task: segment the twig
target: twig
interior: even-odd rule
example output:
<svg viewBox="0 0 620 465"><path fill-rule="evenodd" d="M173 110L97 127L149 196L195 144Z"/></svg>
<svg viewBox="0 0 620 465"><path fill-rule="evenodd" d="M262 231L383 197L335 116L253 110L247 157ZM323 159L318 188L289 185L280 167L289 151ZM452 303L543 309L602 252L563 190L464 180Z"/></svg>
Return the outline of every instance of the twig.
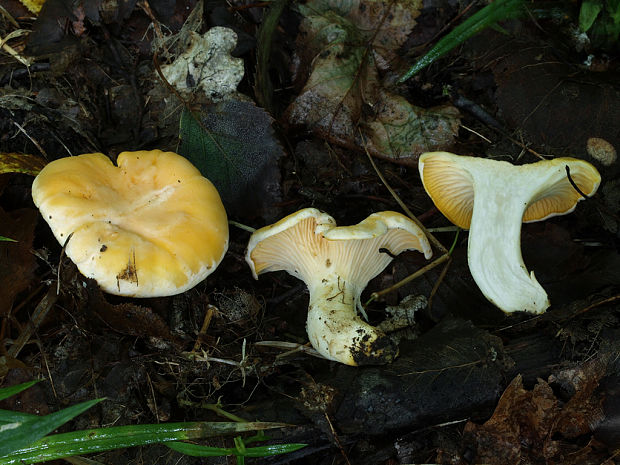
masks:
<svg viewBox="0 0 620 465"><path fill-rule="evenodd" d="M362 132L358 128L365 152L374 170L384 185L399 205L406 213L411 220L415 222L429 239L433 245L439 249L442 253L447 253L447 250L440 241L435 238L425 227L410 210L391 187L376 165L369 152Z"/></svg>
<svg viewBox="0 0 620 465"><path fill-rule="evenodd" d="M368 301L363 305L366 306L375 300L386 294L390 293L422 275L439 265L449 260L450 259L450 255L446 253L427 265L402 280L387 288L376 292L372 293Z"/></svg>
<svg viewBox="0 0 620 465"><path fill-rule="evenodd" d="M238 228L246 231L252 233L256 231L256 228L251 227L233 220L228 220L229 224Z"/></svg>
<svg viewBox="0 0 620 465"><path fill-rule="evenodd" d="M25 130L20 124L15 121L13 121L14 125L33 143L42 154L43 155L45 159L49 159L48 155L38 142L28 134Z"/></svg>
<svg viewBox="0 0 620 465"><path fill-rule="evenodd" d="M324 412L324 415L327 422L335 442L339 449L347 465L351 465L351 464L339 438L339 437L335 430L327 412Z"/></svg>
<svg viewBox="0 0 620 465"><path fill-rule="evenodd" d="M34 332L39 327L58 298L58 297L51 286L36 307L28 322L19 335L11 347L7 351L8 355L13 358L17 358L18 355L29 340Z"/></svg>
<svg viewBox="0 0 620 465"><path fill-rule="evenodd" d="M195 343L193 347L192 352L197 352L200 347L201 343L201 336L204 336L210 324L212 318L215 312L215 306L209 304L207 306L207 310L200 330L197 335Z"/></svg>

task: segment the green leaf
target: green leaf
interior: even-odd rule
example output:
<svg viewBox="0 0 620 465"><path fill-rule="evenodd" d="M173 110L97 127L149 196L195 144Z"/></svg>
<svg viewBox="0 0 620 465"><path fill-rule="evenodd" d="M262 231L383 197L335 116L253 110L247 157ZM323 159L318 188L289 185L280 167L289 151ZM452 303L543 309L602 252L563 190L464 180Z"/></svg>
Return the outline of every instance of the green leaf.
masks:
<svg viewBox="0 0 620 465"><path fill-rule="evenodd" d="M18 242L17 240L2 236L0 236L0 243L1 241L10 242Z"/></svg>
<svg viewBox="0 0 620 465"><path fill-rule="evenodd" d="M48 436L6 456L0 457L0 465L37 463L67 457L116 449L173 441L202 439L226 434L285 427L283 423L257 422L238 423L234 422L185 422L103 428L79 431Z"/></svg>
<svg viewBox="0 0 620 465"><path fill-rule="evenodd" d="M581 5L578 22L579 24L579 29L583 32L587 32L591 28L599 14L602 9L602 3L598 0L584 0Z"/></svg>
<svg viewBox="0 0 620 465"><path fill-rule="evenodd" d="M11 453L27 446L31 444L86 410L92 407L103 399L96 399L75 405L45 416L32 418L25 421L20 421L12 423L6 423L0 427L0 457Z"/></svg>
<svg viewBox="0 0 620 465"><path fill-rule="evenodd" d="M24 422L30 420L34 418L40 418L39 416L32 414L17 412L10 411L6 410L0 410L0 424L20 422Z"/></svg>
<svg viewBox="0 0 620 465"><path fill-rule="evenodd" d="M300 443L270 445L246 448L242 451L236 448L219 448L179 442L171 442L164 444L170 448L186 455L198 457L210 457L230 455L249 457L264 457L293 452L307 446L307 444L298 444Z"/></svg>
<svg viewBox="0 0 620 465"><path fill-rule="evenodd" d="M256 216L262 210L279 200L279 171L277 162L283 152L275 137L272 127L272 118L263 110L250 103L233 100L229 100L213 105L204 105L195 113L184 110L181 116L178 153L189 159L216 187L229 214L233 216Z"/></svg>
<svg viewBox="0 0 620 465"><path fill-rule="evenodd" d="M0 388L0 400L4 400L25 390L39 382L39 380L33 380L24 383L13 386L2 388Z"/></svg>
<svg viewBox="0 0 620 465"><path fill-rule="evenodd" d="M401 83L407 80L432 63L479 32L497 22L508 19L518 17L524 14L524 0L496 0L483 8L457 26L449 33L445 36L428 52L413 65L399 80Z"/></svg>

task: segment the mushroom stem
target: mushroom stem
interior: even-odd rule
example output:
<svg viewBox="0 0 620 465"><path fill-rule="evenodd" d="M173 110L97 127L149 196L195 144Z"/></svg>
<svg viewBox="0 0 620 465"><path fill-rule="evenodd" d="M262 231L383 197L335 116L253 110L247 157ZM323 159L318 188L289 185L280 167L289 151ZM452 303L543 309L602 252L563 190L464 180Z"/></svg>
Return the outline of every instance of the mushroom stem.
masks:
<svg viewBox="0 0 620 465"><path fill-rule="evenodd" d="M520 239L523 215L532 197L531 191L524 190L517 187L527 185L528 179L512 183L512 189L504 176L490 177L484 180L485 187L475 191L476 201L474 205L468 241L468 262L473 277L483 294L495 305L507 312L524 311L543 313L550 305L546 292L534 277L534 272L528 273L521 254ZM513 177L518 177L519 173L512 173Z"/></svg>
<svg viewBox="0 0 620 465"><path fill-rule="evenodd" d="M328 359L355 366L370 363L389 363L397 354L397 347L384 333L365 322L357 315L356 310L362 290L336 273L331 273L320 280L314 285L309 286L310 297L307 321L307 332L312 346L322 355Z"/></svg>

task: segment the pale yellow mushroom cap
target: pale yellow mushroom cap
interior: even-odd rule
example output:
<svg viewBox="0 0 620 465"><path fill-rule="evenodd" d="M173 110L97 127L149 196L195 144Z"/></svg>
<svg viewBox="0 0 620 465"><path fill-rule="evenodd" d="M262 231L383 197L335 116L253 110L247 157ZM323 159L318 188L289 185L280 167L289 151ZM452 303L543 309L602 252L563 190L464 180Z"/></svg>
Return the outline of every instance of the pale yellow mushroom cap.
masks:
<svg viewBox="0 0 620 465"><path fill-rule="evenodd" d="M195 286L213 272L222 259L228 247L228 225L226 213L216 188L187 159L173 152L152 151L122 152L118 157L116 166L103 154L95 153L60 159L49 163L35 179L32 188L33 200L59 242L63 245L71 235L65 251L85 276L95 279L103 290L112 294L137 297L152 297L178 294Z"/></svg>
<svg viewBox="0 0 620 465"><path fill-rule="evenodd" d="M531 164L516 166L507 162L452 154L445 152L430 152L420 156L419 169L424 187L438 209L454 224L464 229L469 229L474 205L474 188L484 189L485 179L496 177L504 178L507 187L511 182L511 172L520 179L537 179L530 185L540 185L543 179L543 188L531 192L530 199L523 216L523 222L540 221L553 216L563 215L572 212L578 202L585 198L571 185L564 167L569 166L571 178L579 189L587 196L592 195L598 188L601 178L595 167L586 161L567 157L541 161ZM524 191L529 190L529 184L524 184L518 187L511 186L506 189L518 188Z"/></svg>
<svg viewBox="0 0 620 465"><path fill-rule="evenodd" d="M247 250L246 259L256 279L258 274L270 271L285 270L308 283L319 279L327 271L337 270L341 275L354 282L363 289L369 281L386 267L394 256L406 250L419 250L429 259L433 253L425 235L415 223L401 214L387 211L373 214L358 224L350 226L336 226L335 220L329 215L313 208L306 208L292 214L269 226L259 229L252 234Z"/></svg>

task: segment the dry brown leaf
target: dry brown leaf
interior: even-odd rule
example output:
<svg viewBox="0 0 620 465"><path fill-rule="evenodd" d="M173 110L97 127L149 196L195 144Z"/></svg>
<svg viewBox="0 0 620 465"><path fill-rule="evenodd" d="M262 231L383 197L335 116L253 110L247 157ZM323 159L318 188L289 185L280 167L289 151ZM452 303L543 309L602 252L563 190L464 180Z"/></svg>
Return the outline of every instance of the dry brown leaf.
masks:
<svg viewBox="0 0 620 465"><path fill-rule="evenodd" d="M557 398L549 383L540 379L532 391L524 389L521 376L517 376L504 391L492 416L486 423L480 425L470 422L466 425L464 433L467 442L474 443L477 450L476 462L501 465L528 463L542 463L562 465L600 463L602 453L596 441L592 439L583 447L577 439L592 434L593 427L602 417L602 397L595 392L600 380L605 374L606 363L602 360L594 360L577 368L560 372L559 377L551 377L551 381L561 383L564 377L564 383L576 391L565 404ZM570 383L566 382L565 378L570 378Z"/></svg>

